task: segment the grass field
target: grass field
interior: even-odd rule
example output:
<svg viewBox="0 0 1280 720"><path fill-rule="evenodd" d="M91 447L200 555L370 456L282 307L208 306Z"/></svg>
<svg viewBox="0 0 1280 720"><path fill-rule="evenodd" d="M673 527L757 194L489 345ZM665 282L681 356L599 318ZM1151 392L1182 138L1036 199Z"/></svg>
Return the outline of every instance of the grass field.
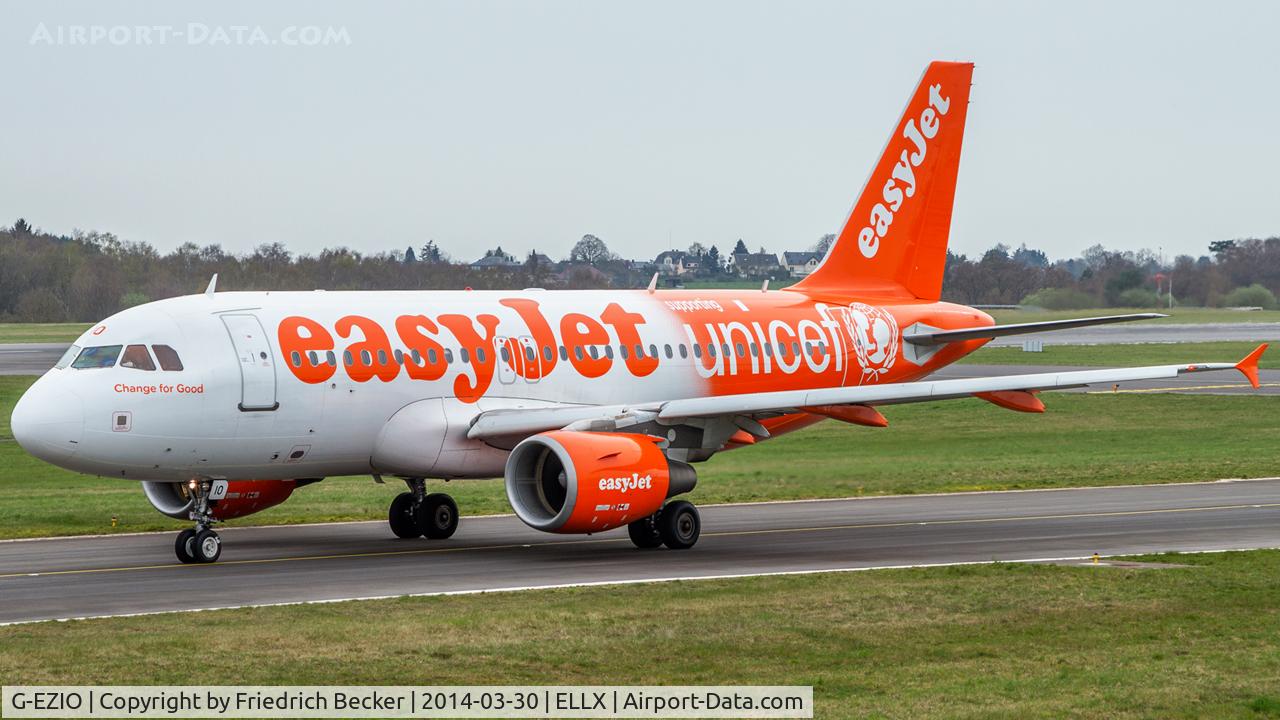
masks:
<svg viewBox="0 0 1280 720"><path fill-rule="evenodd" d="M1249 312L1212 308L1187 307L1170 309L1152 308L1103 308L1056 311L1020 309L986 311L999 323L1032 322L1098 316L1156 312L1168 314L1169 317L1140 322L1144 324L1150 323L1165 324L1265 322L1280 322L1280 311L1259 311Z"/></svg>
<svg viewBox="0 0 1280 720"><path fill-rule="evenodd" d="M1035 416L1010 412L976 399L886 407L890 428L874 429L829 422L749 448L723 453L699 467L700 483L690 499L703 503L907 493L1211 480L1226 477L1255 477L1280 475L1280 462L1272 451L1280 444L1280 398L1167 395L1104 395L1052 394L1045 397L1050 412ZM11 438L8 423L11 406L32 378L0 377L0 538L112 532L111 517L117 517L115 532L179 528L185 525L154 512L136 483L71 474L28 456ZM232 523L263 524L382 518L399 484L376 485L368 477L334 478L302 489L283 505ZM499 480L431 483L454 494L465 514L510 512Z"/></svg>
<svg viewBox="0 0 1280 720"><path fill-rule="evenodd" d="M1280 716L1280 551L1144 557L1191 567L1144 569L1008 564L622 586L466 596L388 600L37 624L0 628L0 676L6 684L189 684L198 675L246 684L788 684L815 686L816 717L1255 718Z"/></svg>
<svg viewBox="0 0 1280 720"><path fill-rule="evenodd" d="M1025 352L1019 347L985 347L962 359L960 363L979 364L1117 366L1158 365L1197 362L1238 362L1261 343L1253 342L1204 342L1200 343L1160 343L1117 345L1053 345L1046 343L1042 352L1036 353ZM1280 347L1272 347L1263 356L1259 367L1267 369L1280 369ZM1231 381L1243 381L1242 376L1236 375ZM1203 377L1228 378L1227 374Z"/></svg>
<svg viewBox="0 0 1280 720"><path fill-rule="evenodd" d="M89 324L75 323L50 323L46 324L24 323L19 324L11 323L0 323L0 344L11 343L54 343L61 342L70 343L91 326Z"/></svg>

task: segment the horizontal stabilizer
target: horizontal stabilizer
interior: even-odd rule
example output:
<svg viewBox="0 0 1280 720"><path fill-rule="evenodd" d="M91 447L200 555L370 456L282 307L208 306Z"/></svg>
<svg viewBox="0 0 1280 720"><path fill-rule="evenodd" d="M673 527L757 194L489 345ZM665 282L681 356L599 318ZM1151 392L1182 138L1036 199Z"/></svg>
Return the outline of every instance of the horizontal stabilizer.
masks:
<svg viewBox="0 0 1280 720"><path fill-rule="evenodd" d="M954 342L978 339L988 339L1013 335L1053 331L1090 326L1161 318L1168 316L1160 313L1138 313L1130 314L1025 323L910 333L903 336L905 342L921 346L934 346Z"/></svg>

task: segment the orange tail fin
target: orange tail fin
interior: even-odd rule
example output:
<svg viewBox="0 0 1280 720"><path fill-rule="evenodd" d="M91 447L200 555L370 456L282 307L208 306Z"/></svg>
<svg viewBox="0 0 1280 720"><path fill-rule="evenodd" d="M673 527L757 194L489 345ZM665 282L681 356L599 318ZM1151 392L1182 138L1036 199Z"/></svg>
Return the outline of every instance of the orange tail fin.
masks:
<svg viewBox="0 0 1280 720"><path fill-rule="evenodd" d="M843 295L854 289L868 294L903 295L932 300L940 297L956 182L973 69L972 63L933 62L928 66L841 233L818 268L792 288L812 293Z"/></svg>

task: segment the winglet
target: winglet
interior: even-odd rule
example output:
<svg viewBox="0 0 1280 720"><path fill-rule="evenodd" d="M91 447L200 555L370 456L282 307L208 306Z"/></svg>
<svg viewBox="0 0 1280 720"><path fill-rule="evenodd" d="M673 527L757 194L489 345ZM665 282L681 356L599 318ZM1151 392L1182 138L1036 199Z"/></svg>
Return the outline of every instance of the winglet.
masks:
<svg viewBox="0 0 1280 720"><path fill-rule="evenodd" d="M646 289L649 294L653 294L655 292L659 278L660 272L655 272L652 277Z"/></svg>
<svg viewBox="0 0 1280 720"><path fill-rule="evenodd" d="M1259 388L1259 360L1268 348L1270 344L1264 343L1259 346L1237 364L1235 366L1249 381L1253 388Z"/></svg>
<svg viewBox="0 0 1280 720"><path fill-rule="evenodd" d="M205 291L205 297L212 298L215 293L218 275L217 273L214 273Z"/></svg>

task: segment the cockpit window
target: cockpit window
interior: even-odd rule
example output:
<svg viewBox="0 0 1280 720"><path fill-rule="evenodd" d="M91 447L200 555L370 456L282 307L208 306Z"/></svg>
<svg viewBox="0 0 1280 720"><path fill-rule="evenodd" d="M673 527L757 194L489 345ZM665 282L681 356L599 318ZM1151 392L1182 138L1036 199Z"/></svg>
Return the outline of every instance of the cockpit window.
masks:
<svg viewBox="0 0 1280 720"><path fill-rule="evenodd" d="M122 349L122 345L112 345L108 346L102 346L88 347L82 350L77 358L72 364L72 368L77 369L106 368L113 367Z"/></svg>
<svg viewBox="0 0 1280 720"><path fill-rule="evenodd" d="M81 348L76 345L71 345L55 365L54 369L63 369L69 366L80 352Z"/></svg>
<svg viewBox="0 0 1280 720"><path fill-rule="evenodd" d="M145 345L130 345L126 347L120 362L121 367L129 368L147 371L154 371L156 367Z"/></svg>
<svg viewBox="0 0 1280 720"><path fill-rule="evenodd" d="M161 369L165 371L182 371L184 367L176 351L171 347L167 345L153 345L152 349L159 363Z"/></svg>

